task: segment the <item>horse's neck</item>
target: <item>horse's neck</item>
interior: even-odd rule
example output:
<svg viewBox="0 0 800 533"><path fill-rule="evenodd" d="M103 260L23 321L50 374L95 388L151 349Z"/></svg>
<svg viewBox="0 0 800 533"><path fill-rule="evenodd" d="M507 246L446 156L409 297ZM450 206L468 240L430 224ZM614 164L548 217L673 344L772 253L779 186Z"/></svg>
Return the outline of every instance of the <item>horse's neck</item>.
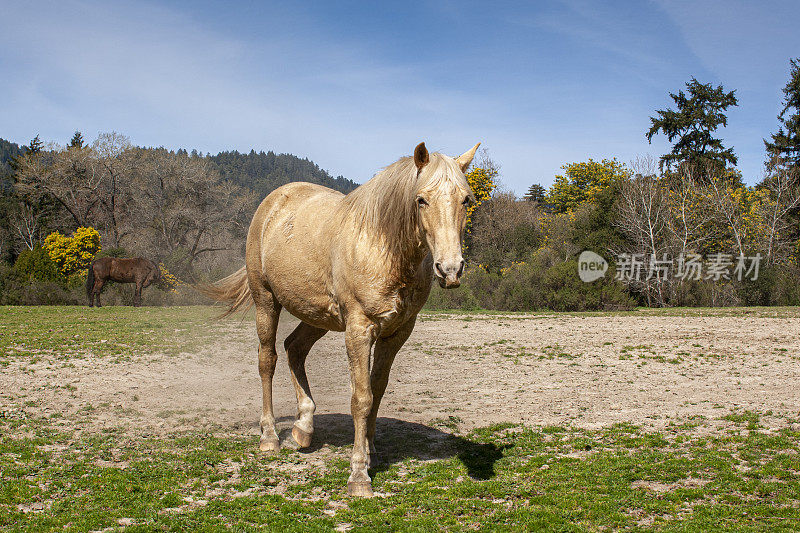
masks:
<svg viewBox="0 0 800 533"><path fill-rule="evenodd" d="M429 253L426 245L422 244L411 249L409 253L393 257L388 261L394 274L391 278L398 286L407 286L417 281L419 270Z"/></svg>

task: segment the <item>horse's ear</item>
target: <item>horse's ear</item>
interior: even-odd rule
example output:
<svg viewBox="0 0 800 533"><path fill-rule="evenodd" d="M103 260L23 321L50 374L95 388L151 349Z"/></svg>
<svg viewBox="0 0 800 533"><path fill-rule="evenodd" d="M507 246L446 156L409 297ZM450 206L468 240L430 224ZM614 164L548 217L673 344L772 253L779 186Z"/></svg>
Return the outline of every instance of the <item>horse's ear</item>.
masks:
<svg viewBox="0 0 800 533"><path fill-rule="evenodd" d="M477 150L481 143L479 142L469 150L460 156L456 158L456 162L461 166L462 172L466 172L470 165L472 161Z"/></svg>
<svg viewBox="0 0 800 533"><path fill-rule="evenodd" d="M416 167L420 170L429 163L430 157L424 142L419 143L414 150L414 160Z"/></svg>

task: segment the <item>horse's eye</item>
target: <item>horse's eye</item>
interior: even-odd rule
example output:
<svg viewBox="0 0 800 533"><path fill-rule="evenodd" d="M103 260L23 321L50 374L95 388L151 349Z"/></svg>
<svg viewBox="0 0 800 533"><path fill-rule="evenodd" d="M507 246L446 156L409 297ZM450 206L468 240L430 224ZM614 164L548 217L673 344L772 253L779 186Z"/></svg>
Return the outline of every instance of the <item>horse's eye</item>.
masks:
<svg viewBox="0 0 800 533"><path fill-rule="evenodd" d="M467 206L470 204L470 199L471 198L467 197L463 200L462 205Z"/></svg>
<svg viewBox="0 0 800 533"><path fill-rule="evenodd" d="M417 200L417 202L420 207L427 206L428 204L428 203L424 198L420 197L418 197Z"/></svg>

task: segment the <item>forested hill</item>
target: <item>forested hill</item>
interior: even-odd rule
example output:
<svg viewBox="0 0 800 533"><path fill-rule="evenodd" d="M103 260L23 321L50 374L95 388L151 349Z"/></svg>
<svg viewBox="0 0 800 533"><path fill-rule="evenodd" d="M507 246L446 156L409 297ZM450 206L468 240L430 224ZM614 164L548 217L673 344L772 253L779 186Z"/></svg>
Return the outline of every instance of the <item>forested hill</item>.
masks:
<svg viewBox="0 0 800 533"><path fill-rule="evenodd" d="M308 159L302 159L290 154L276 154L272 151L266 152L256 152L252 150L247 154L243 154L236 151L226 151L207 158L216 164L222 175L237 184L253 190L261 199L278 187L291 182L304 181L315 183L346 193L356 188L358 184L341 176L334 178L330 174Z"/></svg>
<svg viewBox="0 0 800 533"><path fill-rule="evenodd" d="M235 151L225 151L215 155L205 155L218 168L222 177L253 191L258 198L262 198L278 187L287 183L298 181L305 181L322 185L346 193L356 188L358 184L341 176L335 178L312 161L289 154L276 154L271 151L266 152L252 150L246 154ZM4 180L11 175L10 161L25 150L24 146L0 138L0 180ZM197 155L193 150L192 155Z"/></svg>
<svg viewBox="0 0 800 533"><path fill-rule="evenodd" d="M22 154L24 150L18 144L0 138L0 178L3 178L11 174L11 168L10 163L13 159L15 157Z"/></svg>

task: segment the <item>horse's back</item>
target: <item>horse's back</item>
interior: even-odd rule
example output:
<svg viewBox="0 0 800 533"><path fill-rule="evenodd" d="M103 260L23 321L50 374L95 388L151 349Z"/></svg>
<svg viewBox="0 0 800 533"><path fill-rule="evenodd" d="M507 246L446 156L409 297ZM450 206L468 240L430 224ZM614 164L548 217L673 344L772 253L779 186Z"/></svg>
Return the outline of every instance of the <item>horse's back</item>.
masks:
<svg viewBox="0 0 800 533"><path fill-rule="evenodd" d="M320 185L303 182L294 182L278 188L268 195L259 206L252 221L248 238L248 246L251 238L258 236L265 247L280 247L286 245L303 245L306 239L316 239L320 232L326 228L325 222L333 216L344 194Z"/></svg>
<svg viewBox="0 0 800 533"><path fill-rule="evenodd" d="M252 220L247 241L247 265L252 287L254 283L263 285L274 294L280 304L300 319L326 329L340 329L340 319L338 310L330 292L331 267L330 262L330 248L335 230L332 221L344 195L337 191L318 185L303 182L295 182L283 186L270 193L259 206Z"/></svg>
<svg viewBox="0 0 800 533"><path fill-rule="evenodd" d="M153 275L157 271L158 267L151 261L142 257L124 258L106 256L93 261L91 267L95 275L101 279L119 282L135 282L137 278L145 279Z"/></svg>

